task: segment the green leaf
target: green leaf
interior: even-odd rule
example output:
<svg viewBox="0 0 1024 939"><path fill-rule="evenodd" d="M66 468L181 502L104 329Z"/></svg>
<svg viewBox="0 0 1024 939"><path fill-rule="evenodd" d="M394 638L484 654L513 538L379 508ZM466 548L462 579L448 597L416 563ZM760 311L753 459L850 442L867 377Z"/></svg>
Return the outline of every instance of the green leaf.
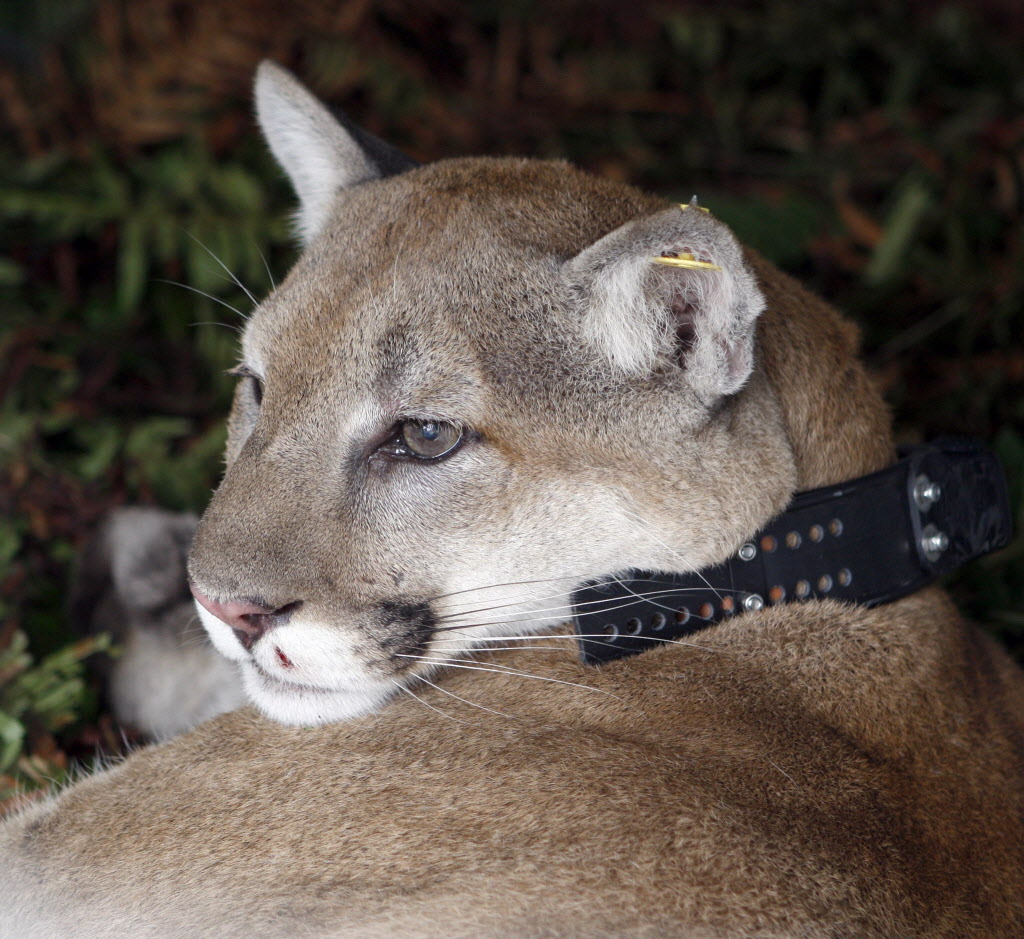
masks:
<svg viewBox="0 0 1024 939"><path fill-rule="evenodd" d="M263 187L247 172L239 165L228 165L220 171L215 182L219 197L231 211L243 213L251 213L259 211L263 208Z"/></svg>
<svg viewBox="0 0 1024 939"><path fill-rule="evenodd" d="M10 715L0 711L0 772L5 772L14 764L21 752L25 736L25 729L23 724Z"/></svg>
<svg viewBox="0 0 1024 939"><path fill-rule="evenodd" d="M115 423L101 423L92 425L84 425L75 429L75 435L81 442L86 452L76 461L76 471L87 480L94 480L100 478L112 464L118 453L122 442L121 430Z"/></svg>
<svg viewBox="0 0 1024 939"><path fill-rule="evenodd" d="M213 260L207 247L211 242L210 228L199 225L191 225L183 235L181 243L185 262L185 282L190 288L212 294L216 296L223 292L225 280L223 269Z"/></svg>
<svg viewBox="0 0 1024 939"><path fill-rule="evenodd" d="M4 465L9 460L20 450L31 436L35 423L31 415L13 411L0 412L0 465Z"/></svg>
<svg viewBox="0 0 1024 939"><path fill-rule="evenodd" d="M22 544L22 537L13 523L5 519L0 521L0 572L4 571L17 554Z"/></svg>
<svg viewBox="0 0 1024 939"><path fill-rule="evenodd" d="M123 314L128 314L138 306L142 296L148 264L146 249L145 229L139 217L130 217L122 224L119 236L119 249L117 279L117 309Z"/></svg>
<svg viewBox="0 0 1024 939"><path fill-rule="evenodd" d="M32 660L27 651L27 638L24 632L17 629L11 636L6 648L0 649L0 692L18 674L22 672L31 665Z"/></svg>
<svg viewBox="0 0 1024 939"><path fill-rule="evenodd" d="M125 449L127 457L145 462L151 462L155 456L162 457L167 451L167 445L169 441L188 435L192 429L191 422L184 418L161 417L150 419L139 424L130 431L127 437Z"/></svg>
<svg viewBox="0 0 1024 939"><path fill-rule="evenodd" d="M25 273L22 267L10 258L6 258L0 257L0 286L17 286L23 283L25 278Z"/></svg>
<svg viewBox="0 0 1024 939"><path fill-rule="evenodd" d="M882 238L876 247L863 275L867 285L876 286L895 280L903 266L918 225L933 201L931 193L922 180L914 179L907 184L887 217Z"/></svg>

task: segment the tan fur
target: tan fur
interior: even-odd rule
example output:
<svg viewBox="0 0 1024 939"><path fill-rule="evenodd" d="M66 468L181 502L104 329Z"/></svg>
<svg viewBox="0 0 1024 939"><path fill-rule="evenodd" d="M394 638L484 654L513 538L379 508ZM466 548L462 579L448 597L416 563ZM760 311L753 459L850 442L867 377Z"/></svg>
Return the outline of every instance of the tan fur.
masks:
<svg viewBox="0 0 1024 939"><path fill-rule="evenodd" d="M660 201L558 164L513 160L452 160L345 190L284 285L259 310L245 336L244 361L266 379L261 408L244 380L232 415L228 473L200 527L190 567L197 585L220 598L257 596L271 607L300 599L325 643L343 640L364 672L408 683L360 717L312 727L282 726L247 708L138 754L0 827L0 934L65 935L1006 936L1024 933L1024 677L933 588L875 611L818 601L736 616L685 641L597 668L584 666L564 628L480 650L468 634L457 661L486 671L393 659L387 643L411 641L392 600L452 610L452 590L484 591L499 581L583 577L640 566L682 569L721 560L784 506L794 491L875 470L893 457L887 412L857 358L857 332L827 306L752 254L732 262L738 291L753 270L766 305L754 338L754 369L740 393L715 398L665 350L642 377L623 372L587 332L586 272L617 261L621 226L698 238L729 258L729 234L714 220L681 221ZM375 468L366 434L411 413L458 418L480 435L444 464ZM660 281L636 305L660 303Z"/></svg>
<svg viewBox="0 0 1024 939"><path fill-rule="evenodd" d="M595 670L578 665L571 640L560 654L525 651L480 656L537 674L590 685L594 692L502 675L459 672L444 677L444 690L510 716L502 718L427 688L417 692L425 703L400 699L372 717L310 730L280 727L244 711L215 720L186 737L142 752L117 769L78 784L53 805L5 829L5 856L32 872L31 901L50 913L71 910L86 934L189 935L215 923L218 935L368 934L525 935L884 935L1010 936L1022 925L1022 699L1019 676L986 640L963 626L939 591L929 591L883 611L864 612L822 603L744 616L703 633L693 646L662 649Z"/></svg>

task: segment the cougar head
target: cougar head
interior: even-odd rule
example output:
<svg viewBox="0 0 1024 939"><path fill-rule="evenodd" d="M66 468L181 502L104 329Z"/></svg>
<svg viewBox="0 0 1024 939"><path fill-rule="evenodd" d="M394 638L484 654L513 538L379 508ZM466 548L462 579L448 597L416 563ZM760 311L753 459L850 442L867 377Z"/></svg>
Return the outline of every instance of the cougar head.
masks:
<svg viewBox="0 0 1024 939"><path fill-rule="evenodd" d="M685 572L718 562L785 506L798 482L807 480L807 433L793 434L794 414L818 393L770 352L772 341L801 356L800 342L759 339L766 276L723 224L697 206L683 208L556 163L521 159L455 159L418 167L365 133L340 122L287 72L265 63L257 74L256 101L262 131L297 192L302 255L286 279L255 311L245 329L229 433L226 474L199 526L188 568L203 622L218 650L241 665L248 696L266 715L284 722L310 725L370 713L422 677L498 636L520 636L567 620L574 586L634 568ZM689 256L705 266L669 266L657 260Z"/></svg>

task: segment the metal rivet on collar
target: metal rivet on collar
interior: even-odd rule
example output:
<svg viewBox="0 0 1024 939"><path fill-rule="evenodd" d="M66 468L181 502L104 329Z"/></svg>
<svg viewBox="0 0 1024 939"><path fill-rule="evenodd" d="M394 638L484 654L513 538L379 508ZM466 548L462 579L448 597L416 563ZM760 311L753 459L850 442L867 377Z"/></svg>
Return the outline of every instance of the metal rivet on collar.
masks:
<svg viewBox="0 0 1024 939"><path fill-rule="evenodd" d="M949 537L933 524L929 524L922 530L921 549L928 561L935 562L949 548Z"/></svg>
<svg viewBox="0 0 1024 939"><path fill-rule="evenodd" d="M924 474L919 474L915 480L913 490L914 501L919 511L926 512L941 498L942 490L940 485L932 481Z"/></svg>
<svg viewBox="0 0 1024 939"><path fill-rule="evenodd" d="M744 598L743 603L744 609L748 611L756 611L761 610L764 606L764 599L758 594L750 594Z"/></svg>
<svg viewBox="0 0 1024 939"><path fill-rule="evenodd" d="M738 553L739 558L744 561L751 561L756 555L756 547L751 543L746 543L740 547Z"/></svg>

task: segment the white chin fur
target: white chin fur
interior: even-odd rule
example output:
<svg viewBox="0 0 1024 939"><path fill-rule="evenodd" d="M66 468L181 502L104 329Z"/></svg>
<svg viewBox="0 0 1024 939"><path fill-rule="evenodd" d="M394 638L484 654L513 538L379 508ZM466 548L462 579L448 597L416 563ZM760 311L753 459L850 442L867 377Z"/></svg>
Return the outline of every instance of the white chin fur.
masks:
<svg viewBox="0 0 1024 939"><path fill-rule="evenodd" d="M349 720L377 711L398 692L399 681L367 669L359 650L360 637L335 626L294 616L289 621L266 634L247 653L230 627L197 604L200 618L215 648L225 657L242 665L242 686L249 701L268 718L289 725L311 726ZM497 620L486 627L445 633L433 643L427 661L455 657L474 647L487 648L493 638L533 633L563 621L570 598L552 598L550 594L522 604L521 588L500 587L475 591L474 604L493 603L499 611ZM560 615L544 616L554 608Z"/></svg>
<svg viewBox="0 0 1024 939"><path fill-rule="evenodd" d="M368 675L345 640L336 630L319 624L295 620L263 638L250 654L244 650L231 628L196 603L200 618L216 650L228 659L241 664L242 687L248 700L268 718L290 725L310 726L347 720L378 710L397 690L395 685ZM276 659L278 648L297 664L286 672L281 671Z"/></svg>
<svg viewBox="0 0 1024 939"><path fill-rule="evenodd" d="M244 690L252 703L268 718L288 725L312 726L353 719L378 710L396 689L386 684L375 688L364 687L338 690L320 689L292 684L267 676L252 662L243 663L242 675Z"/></svg>
<svg viewBox="0 0 1024 939"><path fill-rule="evenodd" d="M229 626L204 608L198 601L194 601L200 620L216 650L231 661L244 662L248 657L238 640Z"/></svg>

